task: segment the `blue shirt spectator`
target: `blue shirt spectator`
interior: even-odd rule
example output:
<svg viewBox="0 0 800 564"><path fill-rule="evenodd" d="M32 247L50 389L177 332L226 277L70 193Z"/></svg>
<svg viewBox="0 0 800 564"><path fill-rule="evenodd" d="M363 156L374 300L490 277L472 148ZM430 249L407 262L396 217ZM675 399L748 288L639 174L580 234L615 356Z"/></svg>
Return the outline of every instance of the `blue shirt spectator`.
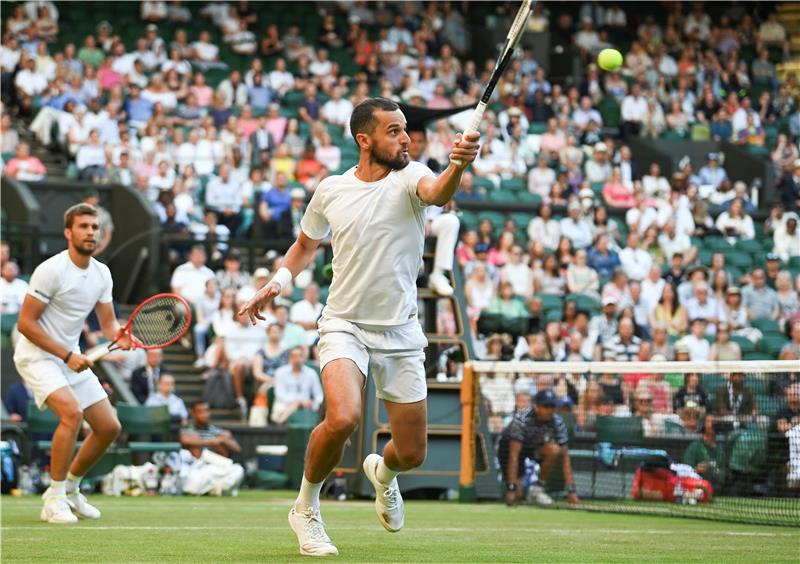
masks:
<svg viewBox="0 0 800 564"><path fill-rule="evenodd" d="M253 85L248 88L248 100L250 105L255 108L264 109L271 104L274 99L273 93L268 86L264 85L261 73L256 73L253 77Z"/></svg>
<svg viewBox="0 0 800 564"><path fill-rule="evenodd" d="M28 404L33 398L32 393L20 381L10 386L3 401L5 407L11 420L17 422L27 420L27 412Z"/></svg>
<svg viewBox="0 0 800 564"><path fill-rule="evenodd" d="M291 196L289 191L282 187L283 188L276 186L261 195L261 201L267 204L272 213L272 220L280 220L291 206Z"/></svg>
<svg viewBox="0 0 800 564"><path fill-rule="evenodd" d="M617 267L621 266L621 262L616 252L606 248L604 252L596 248L589 249L588 260L588 265L595 270L601 278L610 278Z"/></svg>
<svg viewBox="0 0 800 564"><path fill-rule="evenodd" d="M131 87L131 96L128 100L126 110L129 120L136 122L146 123L152 117L153 109L153 103L149 100L139 97L139 91L138 87Z"/></svg>

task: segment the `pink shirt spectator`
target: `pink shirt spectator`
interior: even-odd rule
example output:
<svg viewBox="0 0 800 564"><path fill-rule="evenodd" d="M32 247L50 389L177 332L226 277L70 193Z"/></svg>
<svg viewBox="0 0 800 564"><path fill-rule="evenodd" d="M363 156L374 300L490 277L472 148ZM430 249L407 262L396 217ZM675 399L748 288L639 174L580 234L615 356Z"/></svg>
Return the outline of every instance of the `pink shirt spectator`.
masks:
<svg viewBox="0 0 800 564"><path fill-rule="evenodd" d="M35 180L46 174L46 168L40 160L36 157L18 158L15 157L10 160L6 166L4 173L13 178L17 178L21 180Z"/></svg>
<svg viewBox="0 0 800 564"><path fill-rule="evenodd" d="M238 121L238 126L239 130L244 138L249 139L252 134L259 128L258 120L254 118L246 119L240 118Z"/></svg>
<svg viewBox="0 0 800 564"><path fill-rule="evenodd" d="M607 182L602 189L602 196L607 205L614 207L632 208L636 203L630 190L622 184L611 182Z"/></svg>
<svg viewBox="0 0 800 564"><path fill-rule="evenodd" d="M288 120L286 117L280 116L281 117L269 118L267 119L265 128L272 136L275 143L279 145L282 141L287 128Z"/></svg>
<svg viewBox="0 0 800 564"><path fill-rule="evenodd" d="M190 93L194 95L197 101L198 106L207 107L212 105L213 97L213 90L210 86L205 85L201 86L194 86L190 87Z"/></svg>
<svg viewBox="0 0 800 564"><path fill-rule="evenodd" d="M101 68L98 72L97 76L102 90L109 90L118 85L122 84L122 76L111 68Z"/></svg>

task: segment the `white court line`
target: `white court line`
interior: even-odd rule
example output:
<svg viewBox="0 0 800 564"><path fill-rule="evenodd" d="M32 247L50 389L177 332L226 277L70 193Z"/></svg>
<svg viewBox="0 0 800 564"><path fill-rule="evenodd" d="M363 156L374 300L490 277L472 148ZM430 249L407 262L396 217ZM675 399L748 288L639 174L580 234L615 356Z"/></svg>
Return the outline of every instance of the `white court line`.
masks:
<svg viewBox="0 0 800 564"><path fill-rule="evenodd" d="M602 534L649 535L674 535L677 531L654 529L593 529L518 527L498 527L492 528L480 527L480 531L491 532L538 532L566 536L596 533ZM63 528L58 530L73 530L77 531L98 530L143 531L203 531L226 530L286 531L289 527L249 526L124 526L100 526L78 527L67 529ZM775 537L800 537L800 533L742 531L744 532L714 531L715 535L730 536ZM424 527L412 532L417 532L426 534L440 532L454 532L458 533L475 532L476 528L458 527ZM35 526L8 526L0 527L1 531L30 530L48 531L53 529L43 524ZM687 534L708 535L708 530L682 530L679 534ZM363 527L334 527L330 529L347 531L354 530L362 531Z"/></svg>

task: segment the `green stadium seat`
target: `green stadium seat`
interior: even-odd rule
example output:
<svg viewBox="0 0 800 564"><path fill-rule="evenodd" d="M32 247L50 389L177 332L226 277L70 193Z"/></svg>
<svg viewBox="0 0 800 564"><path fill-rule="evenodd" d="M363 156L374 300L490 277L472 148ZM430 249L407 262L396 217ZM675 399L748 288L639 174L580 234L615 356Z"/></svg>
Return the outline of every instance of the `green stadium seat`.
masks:
<svg viewBox="0 0 800 564"><path fill-rule="evenodd" d="M49 434L54 432L59 423L59 420L54 412L47 407L43 410L39 410L34 401L28 402L26 428L29 433L42 434Z"/></svg>
<svg viewBox="0 0 800 564"><path fill-rule="evenodd" d="M762 244L756 239L751 239L747 240L740 240L734 245L737 250L748 253L757 255L761 253L763 249ZM772 242L770 238L770 245Z"/></svg>
<svg viewBox="0 0 800 564"><path fill-rule="evenodd" d="M529 125L528 133L531 134L541 135L547 131L547 126L546 122L531 122Z"/></svg>
<svg viewBox="0 0 800 564"><path fill-rule="evenodd" d="M515 203L519 201L517 193L513 191L501 189L496 189L488 193L488 199L490 202L503 203Z"/></svg>
<svg viewBox="0 0 800 564"><path fill-rule="evenodd" d="M636 416L631 417L597 416L596 422L598 442L607 442L617 447L622 446L633 446L641 444L643 440L643 428L641 418Z"/></svg>
<svg viewBox="0 0 800 564"><path fill-rule="evenodd" d="M171 423L169 413L166 406L146 406L121 403L116 405L117 413L124 432L133 435L146 435L165 434L170 432Z"/></svg>
<svg viewBox="0 0 800 564"><path fill-rule="evenodd" d="M753 352L745 353L742 358L743 360L750 361L775 360L775 357L772 355L757 351Z"/></svg>
<svg viewBox="0 0 800 564"><path fill-rule="evenodd" d="M597 104L597 108L603 121L603 126L610 128L619 127L620 123L620 114L621 110L620 106L613 97L603 97Z"/></svg>
<svg viewBox="0 0 800 564"><path fill-rule="evenodd" d="M508 217L515 222L519 229L527 231L527 228L531 220L535 217L534 214L525 212L511 212Z"/></svg>
<svg viewBox="0 0 800 564"><path fill-rule="evenodd" d="M759 318L751 320L751 326L755 327L764 333L779 333L779 327L777 322L770 318Z"/></svg>
<svg viewBox="0 0 800 564"><path fill-rule="evenodd" d="M505 220L505 216L500 212L488 210L482 210L478 215L479 222L480 222L486 219L490 220L495 228L502 227Z"/></svg>
<svg viewBox="0 0 800 564"><path fill-rule="evenodd" d="M753 265L753 259L750 254L733 249L725 252L726 262L735 267L745 270L750 270Z"/></svg>
<svg viewBox="0 0 800 564"><path fill-rule="evenodd" d="M474 180L474 184L475 188L483 188L488 191L492 191L496 188L493 182L488 178L479 176L477 174L473 176Z"/></svg>
<svg viewBox="0 0 800 564"><path fill-rule="evenodd" d="M518 201L521 203L531 205L537 207L541 206L542 202L542 198L537 194L533 194L527 191L522 191L517 194Z"/></svg>
<svg viewBox="0 0 800 564"><path fill-rule="evenodd" d="M780 352L781 348L787 343L786 337L777 335L765 334L758 343L758 350L772 356L772 358L776 358Z"/></svg>
<svg viewBox="0 0 800 564"><path fill-rule="evenodd" d="M473 212L469 210L465 210L461 209L459 213L462 225L469 229L477 229L478 224L478 220L477 215Z"/></svg>
<svg viewBox="0 0 800 564"><path fill-rule="evenodd" d="M552 310L547 310L545 314L545 318L546 322L556 321L560 322L563 318L563 311L556 309L550 309Z"/></svg>
<svg viewBox="0 0 800 564"><path fill-rule="evenodd" d="M730 339L734 342L738 344L743 355L750 353L755 351L755 344L751 341L745 337L733 335Z"/></svg>
<svg viewBox="0 0 800 564"><path fill-rule="evenodd" d="M512 178L510 179L503 179L500 184L500 188L504 190L517 191L523 191L528 190L524 179L518 178Z"/></svg>
<svg viewBox="0 0 800 564"><path fill-rule="evenodd" d="M555 309L559 311L563 310L563 302L561 297L557 295L549 294L537 294L536 296L542 303L542 310L545 311Z"/></svg>

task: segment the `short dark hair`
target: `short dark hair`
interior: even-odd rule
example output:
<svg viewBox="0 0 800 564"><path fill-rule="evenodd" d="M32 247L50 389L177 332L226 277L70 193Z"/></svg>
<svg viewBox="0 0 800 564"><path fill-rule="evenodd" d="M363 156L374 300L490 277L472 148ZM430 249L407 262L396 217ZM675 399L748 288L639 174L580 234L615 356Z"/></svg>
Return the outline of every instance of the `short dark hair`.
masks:
<svg viewBox="0 0 800 564"><path fill-rule="evenodd" d="M382 97L377 97L366 99L357 105L352 112L350 120L350 132L355 141L357 133L366 133L370 134L374 132L376 124L374 113L376 110L383 111L394 111L399 109L399 105L393 101Z"/></svg>
<svg viewBox="0 0 800 564"><path fill-rule="evenodd" d="M73 226L74 220L77 216L86 215L91 215L97 217L97 211L95 207L86 203L80 203L75 205L74 205L67 209L64 215L64 228L70 228Z"/></svg>
<svg viewBox="0 0 800 564"><path fill-rule="evenodd" d="M198 400L193 402L190 404L190 409L191 411L195 411L197 407L204 405L207 405L207 402L202 400Z"/></svg>

